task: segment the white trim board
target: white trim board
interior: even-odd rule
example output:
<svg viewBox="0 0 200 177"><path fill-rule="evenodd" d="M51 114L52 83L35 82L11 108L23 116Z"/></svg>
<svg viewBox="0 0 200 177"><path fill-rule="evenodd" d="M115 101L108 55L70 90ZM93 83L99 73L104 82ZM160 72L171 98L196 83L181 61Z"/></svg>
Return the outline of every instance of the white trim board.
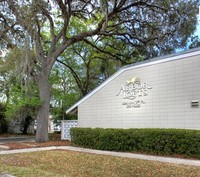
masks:
<svg viewBox="0 0 200 177"><path fill-rule="evenodd" d="M123 67L118 71L106 80L100 85L97 87L92 91L77 102L68 109L66 110L66 114L70 113L72 111L91 96L97 92L105 86L111 81L120 75L124 72L128 70L137 68L144 67L148 66L162 63L167 62L168 62L181 59L198 55L200 55L200 48L194 48L196 49L189 50L185 52L179 53L180 54L167 55L163 57L159 57L154 59L150 59L150 61L147 60L146 62L140 62L132 65L128 65L124 67Z"/></svg>

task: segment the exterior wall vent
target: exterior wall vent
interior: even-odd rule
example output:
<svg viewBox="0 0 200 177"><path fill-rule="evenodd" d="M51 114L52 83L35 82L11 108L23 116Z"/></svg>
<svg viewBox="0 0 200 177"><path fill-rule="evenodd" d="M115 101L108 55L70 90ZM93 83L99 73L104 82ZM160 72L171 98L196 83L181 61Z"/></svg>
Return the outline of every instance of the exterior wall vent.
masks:
<svg viewBox="0 0 200 177"><path fill-rule="evenodd" d="M192 100L191 103L191 107L198 107L199 105L199 100Z"/></svg>

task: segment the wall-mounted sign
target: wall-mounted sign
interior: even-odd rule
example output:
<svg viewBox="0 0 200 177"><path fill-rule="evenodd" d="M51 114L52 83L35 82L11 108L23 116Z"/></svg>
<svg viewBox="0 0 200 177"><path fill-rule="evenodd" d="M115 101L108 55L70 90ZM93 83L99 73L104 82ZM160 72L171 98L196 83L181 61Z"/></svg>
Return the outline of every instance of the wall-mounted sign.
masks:
<svg viewBox="0 0 200 177"><path fill-rule="evenodd" d="M127 108L136 108L141 107L142 104L145 104L143 97L144 97L148 95L148 90L153 88L147 83L143 82L142 83L139 77L134 77L132 78L127 80L125 84L121 85L120 89L116 96L122 95L124 100L129 100L121 104L126 105Z"/></svg>

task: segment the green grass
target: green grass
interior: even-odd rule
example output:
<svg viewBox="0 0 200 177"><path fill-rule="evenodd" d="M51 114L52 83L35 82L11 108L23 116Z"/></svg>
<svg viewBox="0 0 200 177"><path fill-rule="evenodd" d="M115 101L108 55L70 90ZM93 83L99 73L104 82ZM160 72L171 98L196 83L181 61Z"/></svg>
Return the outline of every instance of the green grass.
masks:
<svg viewBox="0 0 200 177"><path fill-rule="evenodd" d="M180 165L150 161L118 157L107 156L82 153L66 151L45 151L40 152L6 155L0 155L0 172L6 172L10 174L14 175L18 177L40 177L38 176L47 177L138 177L169 177L173 176L178 177L196 177L200 176L200 167Z"/></svg>

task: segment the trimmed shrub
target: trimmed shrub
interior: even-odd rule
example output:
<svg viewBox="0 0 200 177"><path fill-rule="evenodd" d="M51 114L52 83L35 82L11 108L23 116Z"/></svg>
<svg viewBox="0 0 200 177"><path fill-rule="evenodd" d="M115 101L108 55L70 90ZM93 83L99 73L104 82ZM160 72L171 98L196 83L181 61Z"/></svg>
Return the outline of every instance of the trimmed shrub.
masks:
<svg viewBox="0 0 200 177"><path fill-rule="evenodd" d="M72 143L75 145L94 149L115 151L138 152L155 154L160 155L173 155L177 154L185 156L190 157L200 158L200 130L171 129L110 129L94 128L96 129L88 128L72 128L71 131Z"/></svg>

